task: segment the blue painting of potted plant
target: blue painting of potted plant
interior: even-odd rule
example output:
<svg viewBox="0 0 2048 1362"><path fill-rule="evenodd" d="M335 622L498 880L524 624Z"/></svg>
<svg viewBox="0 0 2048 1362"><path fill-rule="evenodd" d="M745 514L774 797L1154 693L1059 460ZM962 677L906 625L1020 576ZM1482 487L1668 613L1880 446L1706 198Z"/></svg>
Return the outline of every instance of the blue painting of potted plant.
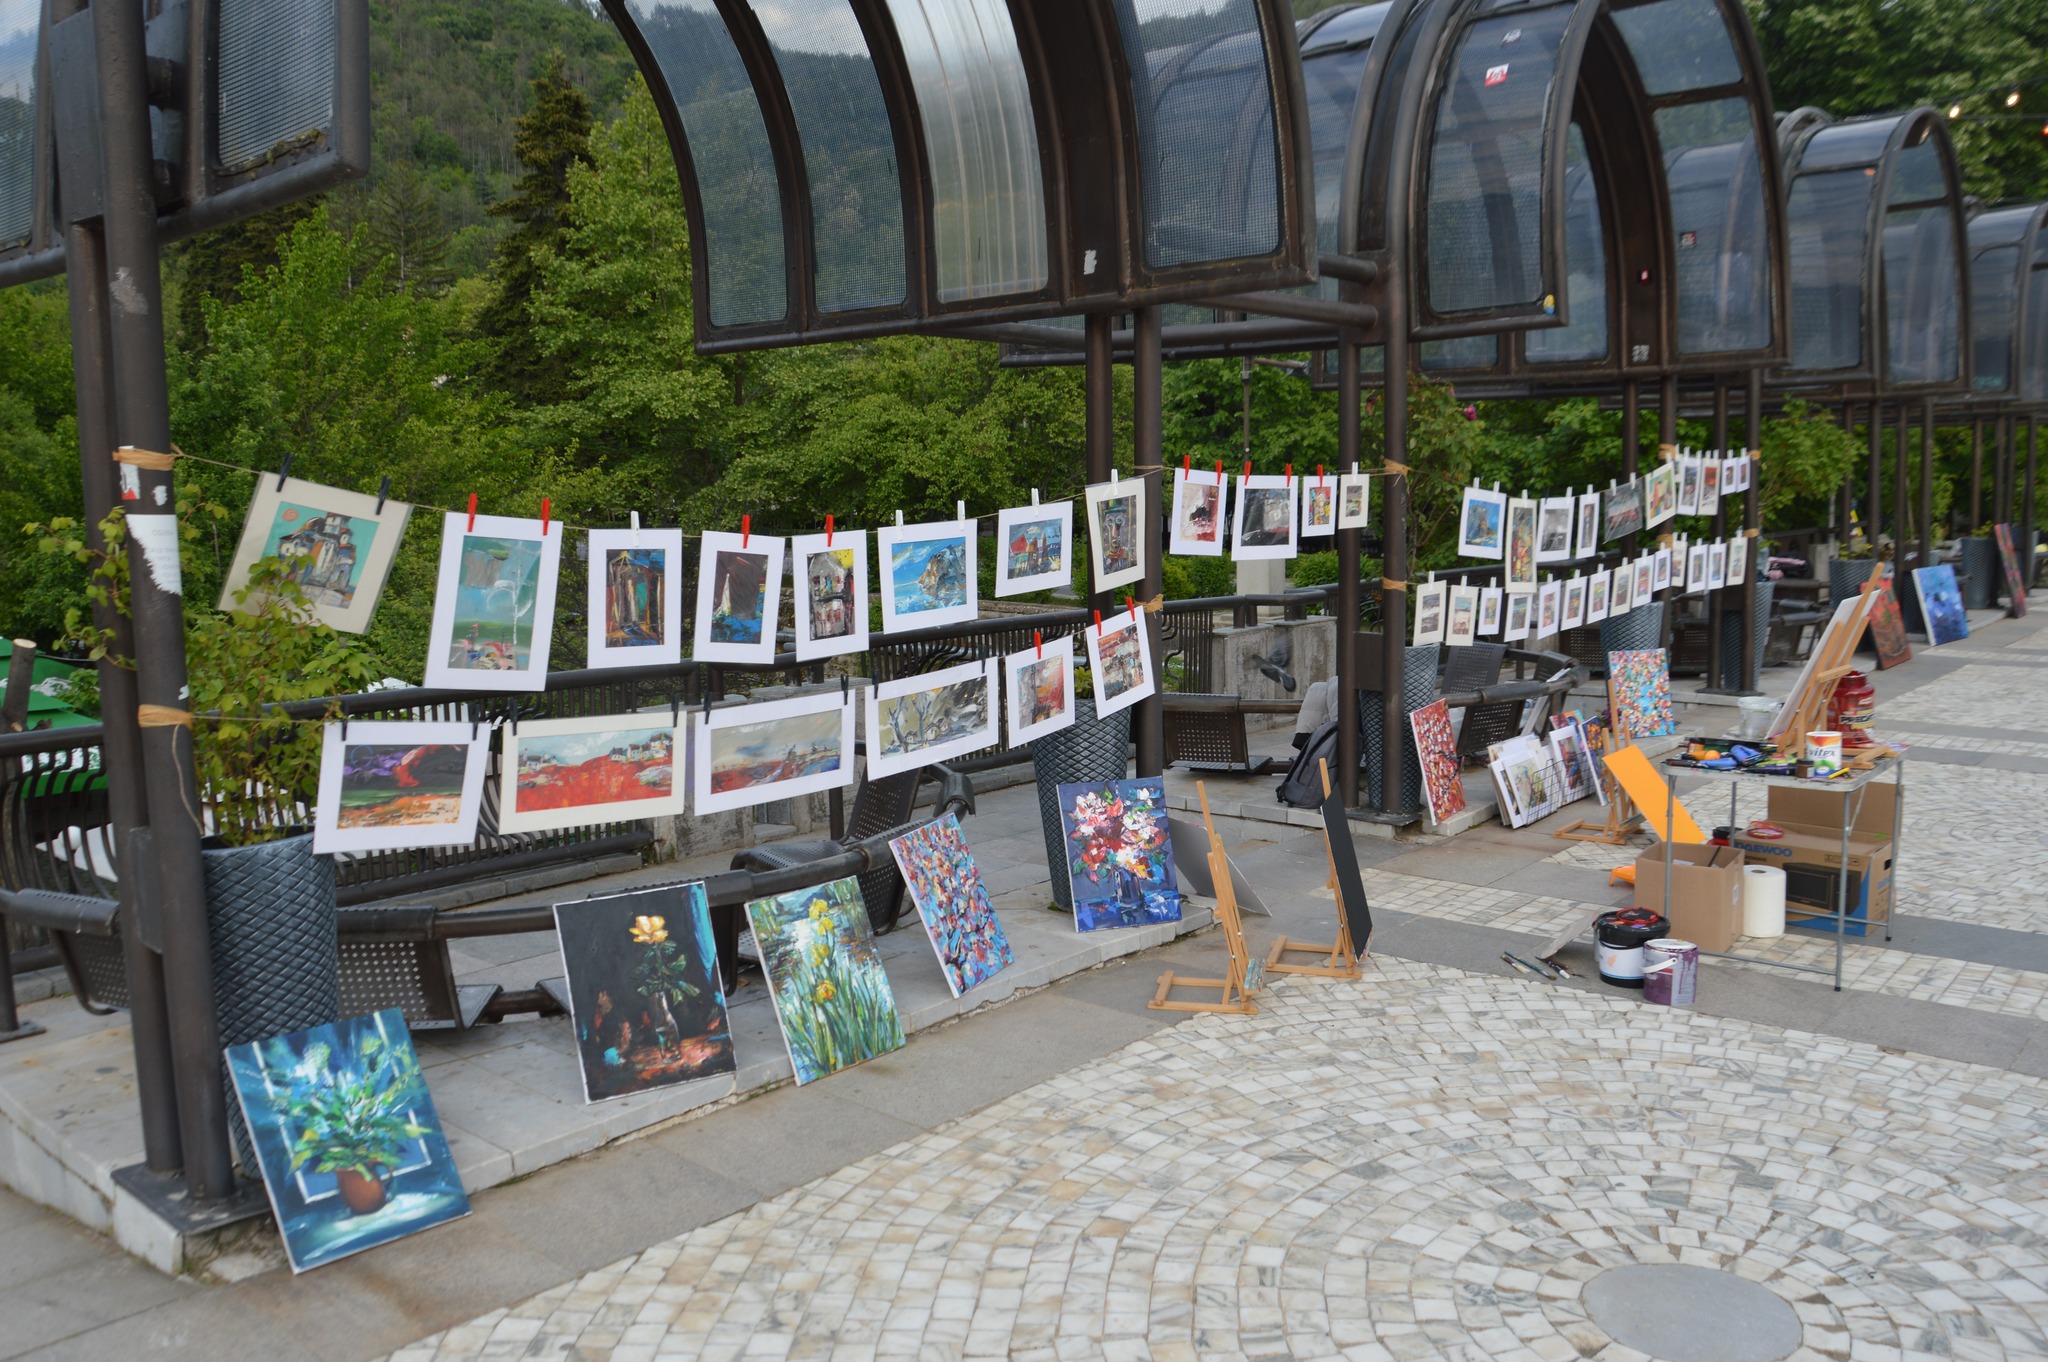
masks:
<svg viewBox="0 0 2048 1362"><path fill-rule="evenodd" d="M354 1048L353 1062L337 1062L328 1044L315 1042L291 1069L289 1086L271 1098L287 1130L298 1131L290 1150L292 1171L332 1174L340 1200L354 1216L372 1215L386 1206L392 1175L421 1138L434 1133L433 1128L418 1121L415 1111L425 1086L411 1045L394 1045L373 1031L362 1035Z"/></svg>

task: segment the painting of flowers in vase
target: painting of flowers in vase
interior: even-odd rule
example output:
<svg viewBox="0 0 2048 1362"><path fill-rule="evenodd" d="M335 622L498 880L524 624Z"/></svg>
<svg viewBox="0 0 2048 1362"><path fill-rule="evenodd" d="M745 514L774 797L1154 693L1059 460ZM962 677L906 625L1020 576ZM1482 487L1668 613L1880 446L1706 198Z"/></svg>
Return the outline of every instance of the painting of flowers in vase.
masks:
<svg viewBox="0 0 2048 1362"><path fill-rule="evenodd" d="M906 1041L890 984L880 957L857 878L850 877L790 893L747 902L746 909L769 983L774 1010L792 1062L797 1084L804 1084L902 1047Z"/></svg>
<svg viewBox="0 0 2048 1362"><path fill-rule="evenodd" d="M1085 782L1061 785L1058 792L1070 874L1075 926L1080 931L1139 926L1181 920L1181 904L1172 856L1168 814L1162 779L1154 777L1113 782Z"/></svg>
<svg viewBox="0 0 2048 1362"><path fill-rule="evenodd" d="M735 1074L736 1063L703 883L697 882L555 906L555 914L586 1098L593 1102Z"/></svg>

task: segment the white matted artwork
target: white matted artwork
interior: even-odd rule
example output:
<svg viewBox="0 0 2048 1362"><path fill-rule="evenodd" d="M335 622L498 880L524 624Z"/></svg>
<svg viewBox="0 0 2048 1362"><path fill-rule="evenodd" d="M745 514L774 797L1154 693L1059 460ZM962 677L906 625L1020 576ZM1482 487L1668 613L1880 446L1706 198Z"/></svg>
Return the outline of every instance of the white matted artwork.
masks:
<svg viewBox="0 0 2048 1362"><path fill-rule="evenodd" d="M1634 567L1635 574L1633 596L1637 605L1649 604L1656 589L1654 582L1655 561L1654 556L1647 555L1638 559Z"/></svg>
<svg viewBox="0 0 2048 1362"><path fill-rule="evenodd" d="M1753 464L1748 452L1732 456L1724 461L1722 488L1724 494L1747 491L1751 485Z"/></svg>
<svg viewBox="0 0 2048 1362"><path fill-rule="evenodd" d="M1683 515L1698 514L1700 510L1700 496L1702 459L1686 456L1678 460L1678 479L1676 505L1677 513Z"/></svg>
<svg viewBox="0 0 2048 1362"><path fill-rule="evenodd" d="M1002 509L997 517L995 595L1001 597L1069 587L1072 580L1071 548L1072 544L1073 503L1069 500Z"/></svg>
<svg viewBox="0 0 2048 1362"><path fill-rule="evenodd" d="M730 663L773 663L782 574L786 541L780 537L706 530L701 537L693 652L696 660Z"/></svg>
<svg viewBox="0 0 2048 1362"><path fill-rule="evenodd" d="M1506 600L1506 615L1502 636L1504 643L1526 639L1529 635L1531 617L1536 599L1536 593L1510 593Z"/></svg>
<svg viewBox="0 0 2048 1362"><path fill-rule="evenodd" d="M1499 561L1505 553L1505 530L1508 498L1504 492L1483 489L1475 485L1463 488L1460 521L1459 553L1463 556Z"/></svg>
<svg viewBox="0 0 2048 1362"><path fill-rule="evenodd" d="M1578 558L1590 558L1598 552L1599 536L1601 525L1601 496L1596 490L1578 495L1576 540L1574 554Z"/></svg>
<svg viewBox="0 0 2048 1362"><path fill-rule="evenodd" d="M1300 534L1304 537L1333 535L1336 529L1336 502L1337 480L1319 470L1313 478L1302 477Z"/></svg>
<svg viewBox="0 0 2048 1362"><path fill-rule="evenodd" d="M1341 475L1339 481L1337 528L1341 530L1366 528L1369 522L1372 475L1352 473Z"/></svg>
<svg viewBox="0 0 2048 1362"><path fill-rule="evenodd" d="M596 668L680 663L682 657L683 537L680 529L593 530L588 533L588 666Z"/></svg>
<svg viewBox="0 0 2048 1362"><path fill-rule="evenodd" d="M514 722L505 726L500 771L497 831L501 834L524 833L684 813L688 794L679 756L678 727L673 717L665 711L641 715L630 714Z"/></svg>
<svg viewBox="0 0 2048 1362"><path fill-rule="evenodd" d="M1169 553L1187 556L1221 556L1224 550L1226 478L1220 467L1209 471L1181 469L1173 477L1173 503L1169 547Z"/></svg>
<svg viewBox="0 0 2048 1362"><path fill-rule="evenodd" d="M1459 585L1451 588L1446 619L1444 641L1449 646L1469 646L1474 642L1477 634L1479 588Z"/></svg>
<svg viewBox="0 0 2048 1362"><path fill-rule="evenodd" d="M1537 503L1534 499L1511 498L1508 504L1505 537L1504 589L1510 594L1535 591L1537 577Z"/></svg>
<svg viewBox="0 0 2048 1362"><path fill-rule="evenodd" d="M1586 578L1587 584L1584 623L1590 624L1606 619L1609 611L1609 595L1610 579L1607 569L1597 569Z"/></svg>
<svg viewBox="0 0 2048 1362"><path fill-rule="evenodd" d="M1682 564L1682 558L1670 547L1658 549L1653 558L1652 590L1665 590L1673 584L1674 571Z"/></svg>
<svg viewBox="0 0 2048 1362"><path fill-rule="evenodd" d="M855 781L856 701L844 692L833 691L781 700L722 707L693 715L690 769L695 813L700 816L848 786Z"/></svg>
<svg viewBox="0 0 2048 1362"><path fill-rule="evenodd" d="M407 503L265 474L259 477L238 546L226 576L218 609L254 612L263 609L264 599L254 593L238 605L234 597L246 588L255 562L267 557L277 557L286 575L299 586L317 621L340 631L360 634L367 631L413 507Z"/></svg>
<svg viewBox="0 0 2048 1362"><path fill-rule="evenodd" d="M1609 596L1609 617L1618 617L1634 607L1633 590L1634 570L1631 564L1624 562L1612 569Z"/></svg>
<svg viewBox="0 0 2048 1362"><path fill-rule="evenodd" d="M1003 680L1007 709L1007 745L1014 748L1068 727L1076 722L1074 643L1072 636L1063 636L1051 642L1008 655L1003 661Z"/></svg>
<svg viewBox="0 0 2048 1362"><path fill-rule="evenodd" d="M1701 480L1698 513L1703 516L1712 516L1718 513L1722 488L1721 484L1722 460L1716 456L1701 459Z"/></svg>
<svg viewBox="0 0 2048 1362"><path fill-rule="evenodd" d="M445 514L434 609L423 682L429 688L540 691L545 686L563 529L560 522L451 512Z"/></svg>
<svg viewBox="0 0 2048 1362"><path fill-rule="evenodd" d="M877 531L883 629L885 633L972 622L978 616L977 529L974 519L885 527Z"/></svg>
<svg viewBox="0 0 2048 1362"><path fill-rule="evenodd" d="M1119 611L1086 630L1086 642L1098 716L1122 710L1155 693L1156 688L1146 622L1146 611L1134 609Z"/></svg>
<svg viewBox="0 0 2048 1362"><path fill-rule="evenodd" d="M1282 475L1240 476L1234 510L1233 559L1240 560L1292 559L1297 555L1298 499L1295 478Z"/></svg>
<svg viewBox="0 0 2048 1362"><path fill-rule="evenodd" d="M1707 586L1710 591L1720 589L1726 586L1727 546L1724 541L1716 541L1707 546L1707 561L1706 570Z"/></svg>
<svg viewBox="0 0 2048 1362"><path fill-rule="evenodd" d="M868 651L870 639L868 535L865 531L834 532L795 536L790 541L795 653L800 662Z"/></svg>
<svg viewBox="0 0 2048 1362"><path fill-rule="evenodd" d="M1143 480L1119 479L1108 483L1092 485L1085 489L1094 591L1103 592L1139 581L1144 573L1146 521Z"/></svg>
<svg viewBox="0 0 2048 1362"><path fill-rule="evenodd" d="M1534 637L1541 639L1556 635L1560 625L1561 603L1561 584L1554 580L1543 582L1539 590L1537 611L1532 627Z"/></svg>
<svg viewBox="0 0 2048 1362"><path fill-rule="evenodd" d="M1687 581L1686 590L1688 594L1702 593L1708 589L1708 566L1709 550L1707 544L1694 544L1687 548Z"/></svg>
<svg viewBox="0 0 2048 1362"><path fill-rule="evenodd" d="M1575 576L1563 583L1560 623L1561 630L1581 627L1585 622L1585 611L1587 596L1587 582L1584 577Z"/></svg>
<svg viewBox="0 0 2048 1362"><path fill-rule="evenodd" d="M1666 460L1641 478L1643 505L1643 528L1653 528L1671 519L1677 512L1678 469L1675 461Z"/></svg>
<svg viewBox="0 0 2048 1362"><path fill-rule="evenodd" d="M970 753L998 742L998 659L986 659L927 674L904 677L867 688L867 770L870 778L897 774Z"/></svg>
<svg viewBox="0 0 2048 1362"><path fill-rule="evenodd" d="M1542 498L1540 504L1535 561L1542 563L1565 561L1573 557L1576 501L1572 496Z"/></svg>
<svg viewBox="0 0 2048 1362"><path fill-rule="evenodd" d="M468 845L475 841L490 742L490 729L465 722L410 722L356 721L325 724L313 849L318 855Z"/></svg>
<svg viewBox="0 0 2048 1362"><path fill-rule="evenodd" d="M1412 643L1417 646L1442 642L1444 638L1449 587L1447 583L1431 581L1418 586L1415 593Z"/></svg>
<svg viewBox="0 0 2048 1362"><path fill-rule="evenodd" d="M1477 632L1481 636L1490 636L1498 633L1501 626L1502 606L1505 593L1498 587L1482 588Z"/></svg>
<svg viewBox="0 0 2048 1362"><path fill-rule="evenodd" d="M1745 585L1750 554L1749 547L1750 541L1744 536L1738 535L1728 540L1727 585Z"/></svg>

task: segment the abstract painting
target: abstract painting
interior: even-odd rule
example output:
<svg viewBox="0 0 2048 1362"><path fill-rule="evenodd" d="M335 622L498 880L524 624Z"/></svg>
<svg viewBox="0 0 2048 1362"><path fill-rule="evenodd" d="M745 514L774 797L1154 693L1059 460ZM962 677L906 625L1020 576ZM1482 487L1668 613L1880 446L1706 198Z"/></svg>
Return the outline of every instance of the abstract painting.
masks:
<svg viewBox="0 0 2048 1362"><path fill-rule="evenodd" d="M1671 701L1668 661L1664 648L1608 653L1608 684L1613 731L1619 739L1662 736L1677 732Z"/></svg>
<svg viewBox="0 0 2048 1362"><path fill-rule="evenodd" d="M1001 597L1069 587L1072 581L1071 560L1073 506L1071 500L1003 509L997 517L995 596Z"/></svg>
<svg viewBox="0 0 2048 1362"><path fill-rule="evenodd" d="M1225 477L1220 468L1212 471L1182 469L1173 474L1173 503L1169 544L1169 553L1187 556L1220 556L1224 550L1224 517Z"/></svg>
<svg viewBox="0 0 2048 1362"><path fill-rule="evenodd" d="M1510 594L1532 592L1536 589L1537 503L1533 500L1516 498L1509 501L1507 510L1504 587Z"/></svg>
<svg viewBox="0 0 2048 1362"><path fill-rule="evenodd" d="M793 537L790 542L794 613L794 650L799 661L810 661L867 651L870 637L868 598L869 557L866 531L835 531Z"/></svg>
<svg viewBox="0 0 2048 1362"><path fill-rule="evenodd" d="M1921 608L1923 622L1932 647L1965 640L1969 633L1967 617L1953 567L1948 564L1938 564L1916 569L1912 573Z"/></svg>
<svg viewBox="0 0 2048 1362"><path fill-rule="evenodd" d="M558 520L544 528L539 521L451 512L446 515L424 681L427 687L537 691L545 688L560 551L564 533Z"/></svg>
<svg viewBox="0 0 2048 1362"><path fill-rule="evenodd" d="M1702 460L1688 456L1677 459L1678 479L1676 499L1677 514L1690 515L1700 514L1700 496Z"/></svg>
<svg viewBox="0 0 2048 1362"><path fill-rule="evenodd" d="M588 536L588 664L595 668L679 663L682 657L683 549L681 530L592 530Z"/></svg>
<svg viewBox="0 0 2048 1362"><path fill-rule="evenodd" d="M265 1186L293 1271L301 1272L464 1216L470 1208L401 1012L394 1008L365 1017L343 1020L226 1049L227 1069L254 1146Z"/></svg>
<svg viewBox="0 0 2048 1362"><path fill-rule="evenodd" d="M1337 529L1365 529L1369 523L1371 475L1351 473L1339 476Z"/></svg>
<svg viewBox="0 0 2048 1362"><path fill-rule="evenodd" d="M1575 501L1572 496L1542 498L1539 509L1536 562L1541 563L1564 561L1572 557L1574 544Z"/></svg>
<svg viewBox="0 0 2048 1362"><path fill-rule="evenodd" d="M1893 590L1894 582L1888 581L1872 590L1873 599L1866 619L1876 653L1879 670L1886 670L1911 660L1912 650L1905 628L1901 610Z"/></svg>
<svg viewBox="0 0 2048 1362"><path fill-rule="evenodd" d="M682 779L677 727L665 713L658 717L625 715L527 721L506 726L500 765L498 833L511 834L684 813L687 793Z"/></svg>
<svg viewBox="0 0 2048 1362"><path fill-rule="evenodd" d="M1577 496L1577 526L1573 556L1577 558L1589 558L1598 552L1601 517L1600 497L1598 493L1590 491Z"/></svg>
<svg viewBox="0 0 2048 1362"><path fill-rule="evenodd" d="M466 722L362 722L326 724L314 832L314 850L321 854L470 845L475 839L491 734Z"/></svg>
<svg viewBox="0 0 2048 1362"><path fill-rule="evenodd" d="M1295 480L1289 476L1251 475L1239 477L1235 512L1233 557L1238 560L1290 559L1296 556L1298 504Z"/></svg>
<svg viewBox="0 0 2048 1362"><path fill-rule="evenodd" d="M767 979L774 1009L799 1086L903 1047L905 1037L889 980L878 953L857 877L848 877L814 887L747 902L746 910Z"/></svg>
<svg viewBox="0 0 2048 1362"><path fill-rule="evenodd" d="M2028 607L2026 587L2028 580L2022 569L2018 554L2012 524L2001 523L1994 526L1994 534L1998 545L2007 593L2009 614L2015 618L2025 617Z"/></svg>
<svg viewBox="0 0 2048 1362"><path fill-rule="evenodd" d="M1432 824L1439 825L1467 809L1460 773L1462 766L1447 703L1439 699L1410 713L1409 717Z"/></svg>
<svg viewBox="0 0 2048 1362"><path fill-rule="evenodd" d="M1667 461L1660 464L1641 479L1643 498L1643 528L1653 528L1672 518L1677 512L1677 469L1674 462Z"/></svg>
<svg viewBox="0 0 2048 1362"><path fill-rule="evenodd" d="M1587 577L1587 587L1584 622L1589 625L1605 619L1609 612L1609 572L1605 569L1597 569Z"/></svg>
<svg viewBox="0 0 2048 1362"><path fill-rule="evenodd" d="M1520 641L1528 637L1536 598L1534 594L1525 592L1507 596L1505 621L1502 637L1504 642Z"/></svg>
<svg viewBox="0 0 2048 1362"><path fill-rule="evenodd" d="M1085 635L1098 717L1124 709L1155 693L1156 687L1144 610L1124 610L1088 628Z"/></svg>
<svg viewBox="0 0 2048 1362"><path fill-rule="evenodd" d="M1074 639L1066 635L1008 656L1003 661L1008 710L1008 745L1014 748L1068 727L1076 722Z"/></svg>
<svg viewBox="0 0 2048 1362"><path fill-rule="evenodd" d="M1707 458L1700 461L1700 483L1698 505L1698 514L1705 516L1715 516L1720 508L1722 462L1717 458Z"/></svg>
<svg viewBox="0 0 2048 1362"><path fill-rule="evenodd" d="M1532 635L1538 639L1547 638L1555 634L1559 627L1561 596L1561 584L1553 580L1543 582L1539 588L1535 618L1532 627Z"/></svg>
<svg viewBox="0 0 2048 1362"><path fill-rule="evenodd" d="M1686 552L1686 589L1689 594L1703 593L1708 587L1709 547L1705 544L1688 545Z"/></svg>
<svg viewBox="0 0 2048 1362"><path fill-rule="evenodd" d="M1564 582L1559 628L1564 629L1580 628L1585 622L1586 594L1586 579L1576 576Z"/></svg>
<svg viewBox="0 0 2048 1362"><path fill-rule="evenodd" d="M714 709L694 715L692 774L695 812L700 816L848 786L855 782L855 743L857 706L837 689L812 695Z"/></svg>
<svg viewBox="0 0 2048 1362"><path fill-rule="evenodd" d="M1496 489L1489 491L1474 485L1463 489L1460 522L1459 555L1499 561L1504 551L1504 526L1507 508L1507 496Z"/></svg>
<svg viewBox="0 0 2048 1362"><path fill-rule="evenodd" d="M1085 489L1092 572L1097 593L1138 582L1144 576L1146 512L1143 481L1132 479L1116 479L1109 483L1091 485Z"/></svg>
<svg viewBox="0 0 2048 1362"><path fill-rule="evenodd" d="M701 537L693 653L697 660L733 663L773 663L786 541L780 537L706 530Z"/></svg>
<svg viewBox="0 0 2048 1362"><path fill-rule="evenodd" d="M1442 642L1444 638L1449 584L1431 581L1417 587L1415 595L1414 618L1412 643L1416 646Z"/></svg>
<svg viewBox="0 0 2048 1362"><path fill-rule="evenodd" d="M256 612L265 604L253 594L238 603L237 598L247 587L256 561L275 556L305 596L314 619L342 632L366 632L412 510L411 505L308 482L260 476L237 549L224 581L219 610Z"/></svg>
<svg viewBox="0 0 2048 1362"><path fill-rule="evenodd" d="M1444 641L1449 646L1468 646L1475 642L1477 633L1480 587L1453 586L1450 592L1448 612L1446 617Z"/></svg>
<svg viewBox="0 0 2048 1362"><path fill-rule="evenodd" d="M1140 926L1180 920L1182 913L1172 853L1168 812L1162 777L1129 780L1064 784L1058 788L1076 930Z"/></svg>
<svg viewBox="0 0 2048 1362"><path fill-rule="evenodd" d="M979 615L976 524L971 518L886 528L877 531L877 550L880 557L883 630L890 632L972 622Z"/></svg>
<svg viewBox="0 0 2048 1362"><path fill-rule="evenodd" d="M1727 577L1727 584L1731 586L1742 585L1746 582L1751 542L1746 536L1738 534L1728 540Z"/></svg>
<svg viewBox="0 0 2048 1362"><path fill-rule="evenodd" d="M702 881L555 905L554 911L586 1101L595 1102L736 1073L736 1061L717 961L705 887Z"/></svg>
<svg viewBox="0 0 2048 1362"><path fill-rule="evenodd" d="M1014 961L1013 952L961 832L956 814L950 813L889 842L890 849L935 950L952 995L957 998L967 990L990 979Z"/></svg>
<svg viewBox="0 0 2048 1362"><path fill-rule="evenodd" d="M1603 539L1609 541L1639 532L1643 526L1640 489L1638 481L1632 478L1627 484L1612 484L1605 494Z"/></svg>
<svg viewBox="0 0 2048 1362"><path fill-rule="evenodd" d="M869 687L866 707L868 772L871 778L913 770L995 744L998 740L998 661L990 659L963 664L933 673L904 677Z"/></svg>
<svg viewBox="0 0 2048 1362"><path fill-rule="evenodd" d="M1479 621L1477 631L1480 636L1491 635L1499 633L1504 592L1498 587L1482 588Z"/></svg>
<svg viewBox="0 0 2048 1362"><path fill-rule="evenodd" d="M1335 484L1320 470L1314 480L1303 479L1301 533L1303 537L1333 535L1336 529L1335 504Z"/></svg>

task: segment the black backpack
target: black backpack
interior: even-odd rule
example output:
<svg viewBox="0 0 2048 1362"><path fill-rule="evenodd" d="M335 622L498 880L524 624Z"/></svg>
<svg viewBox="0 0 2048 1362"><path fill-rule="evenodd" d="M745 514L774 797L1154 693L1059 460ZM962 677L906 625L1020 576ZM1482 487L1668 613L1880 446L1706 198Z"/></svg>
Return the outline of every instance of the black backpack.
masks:
<svg viewBox="0 0 2048 1362"><path fill-rule="evenodd" d="M1324 798L1320 762L1330 762L1333 782L1337 779L1338 749L1338 724L1333 720L1322 724L1312 731L1276 789L1276 797L1280 803L1293 807L1308 809L1321 807Z"/></svg>

